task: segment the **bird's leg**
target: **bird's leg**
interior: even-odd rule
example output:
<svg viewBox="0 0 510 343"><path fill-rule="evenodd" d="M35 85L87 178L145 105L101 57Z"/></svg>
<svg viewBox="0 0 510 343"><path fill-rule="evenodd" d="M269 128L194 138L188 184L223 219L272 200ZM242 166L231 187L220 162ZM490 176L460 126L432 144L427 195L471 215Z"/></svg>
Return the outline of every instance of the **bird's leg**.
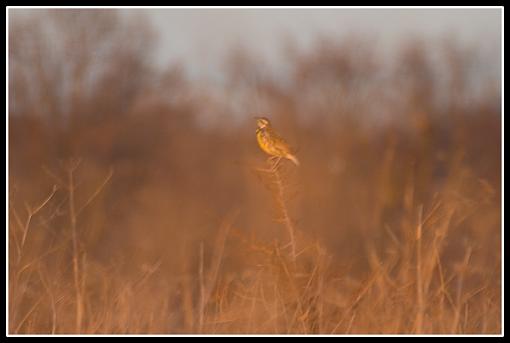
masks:
<svg viewBox="0 0 510 343"><path fill-rule="evenodd" d="M257 169L264 172L273 173L276 171L282 158L282 156L270 156L267 160L267 162L270 166L270 168L266 169Z"/></svg>
<svg viewBox="0 0 510 343"><path fill-rule="evenodd" d="M272 167L274 164L274 160L279 157L275 156L271 156L267 159L267 163ZM270 170L269 168L268 170Z"/></svg>
<svg viewBox="0 0 510 343"><path fill-rule="evenodd" d="M270 168L264 169L257 168L258 171L269 173L273 172L273 170L272 169L274 164L273 161L279 157L277 156L270 156L266 161Z"/></svg>
<svg viewBox="0 0 510 343"><path fill-rule="evenodd" d="M273 165L270 171L272 172L276 171L282 158L281 156L273 156L276 160Z"/></svg>

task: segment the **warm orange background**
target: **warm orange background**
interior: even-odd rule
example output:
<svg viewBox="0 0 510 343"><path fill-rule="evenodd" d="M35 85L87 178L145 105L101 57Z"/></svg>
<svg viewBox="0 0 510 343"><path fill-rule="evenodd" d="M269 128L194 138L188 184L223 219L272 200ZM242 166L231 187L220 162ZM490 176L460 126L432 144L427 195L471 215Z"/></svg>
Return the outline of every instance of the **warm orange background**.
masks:
<svg viewBox="0 0 510 343"><path fill-rule="evenodd" d="M388 69L364 38L319 39L308 53L289 52L284 81L266 71L245 50L233 49L220 72L225 81L221 90L191 79L179 63L159 72L146 55L158 42L143 19L122 21L115 11L54 11L9 25L9 333L499 333L501 329L501 135L500 80L487 79L477 63L475 47L466 48L452 39L433 52L420 39L411 39L392 52L395 64ZM257 170L266 167L265 157L256 144L254 115L265 115L296 150L302 166L284 163L280 172L283 187L274 186L274 175ZM294 262L287 245L289 222L295 231L298 256ZM57 34L50 39L41 32L41 25L51 25ZM283 209L289 216L287 223L281 221Z"/></svg>

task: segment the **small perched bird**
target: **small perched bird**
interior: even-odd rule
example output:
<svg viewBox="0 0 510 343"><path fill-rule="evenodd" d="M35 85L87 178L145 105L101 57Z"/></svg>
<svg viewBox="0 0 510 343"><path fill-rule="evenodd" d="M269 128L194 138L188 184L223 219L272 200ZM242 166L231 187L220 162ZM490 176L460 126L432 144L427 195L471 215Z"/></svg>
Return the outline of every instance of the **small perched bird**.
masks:
<svg viewBox="0 0 510 343"><path fill-rule="evenodd" d="M296 156L291 153L291 149L287 142L276 133L273 129L270 122L267 118L263 117L254 117L257 121L256 137L259 145L262 150L273 158L277 158L277 164L281 158L285 158L290 160L297 166L300 164Z"/></svg>

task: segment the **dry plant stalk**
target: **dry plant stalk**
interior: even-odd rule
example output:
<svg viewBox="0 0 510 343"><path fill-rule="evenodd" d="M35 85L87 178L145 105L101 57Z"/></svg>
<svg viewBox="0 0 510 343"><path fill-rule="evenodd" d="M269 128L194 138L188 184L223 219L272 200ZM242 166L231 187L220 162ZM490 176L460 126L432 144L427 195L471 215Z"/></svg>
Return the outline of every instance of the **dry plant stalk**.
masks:
<svg viewBox="0 0 510 343"><path fill-rule="evenodd" d="M23 272L27 270L34 265L36 261L32 261L22 265L22 258L24 257L25 247L32 220L50 201L54 196L58 189L57 185L54 185L51 193L38 205L34 207L25 203L25 207L27 212L27 217L24 224L20 218L14 206L10 203L10 208L21 235L21 241L18 243L17 232L13 232L13 238L16 248L17 257L14 265L10 272L15 275L15 283L9 291L10 295L9 313L11 318L16 316L17 309L12 305L13 299L24 295L19 293L15 285L21 282ZM36 310L42 299L40 297L25 314L14 329L14 333L18 333L32 313Z"/></svg>
<svg viewBox="0 0 510 343"><path fill-rule="evenodd" d="M65 181L46 168L45 169L46 173L56 180L59 185L67 190L68 196L69 225L71 233L72 253L73 282L75 297L75 329L77 333L81 333L83 328L85 305L85 297L84 293L85 281L85 276L83 272L85 256L80 250L79 243L77 225L77 219L80 214L98 195L111 178L113 174L113 169L111 169L106 177L103 181L82 205L78 209L76 203L76 186L75 173L81 163L81 159L77 158L67 160L64 166L66 177ZM33 211L29 211L29 215L24 230L20 249L22 249L25 242L28 231L28 226L33 215L45 206L53 196L58 188L54 186L53 191L42 204Z"/></svg>
<svg viewBox="0 0 510 343"><path fill-rule="evenodd" d="M69 203L69 210L70 226L72 235L73 261L73 276L76 300L76 316L75 320L77 332L82 332L82 327L84 306L83 293L81 278L81 268L79 263L80 255L78 248L78 244L76 224L75 195L74 171L78 168L81 161L76 159L76 161L70 160L67 168Z"/></svg>
<svg viewBox="0 0 510 343"><path fill-rule="evenodd" d="M280 218L277 220L282 223L289 236L290 256L292 262L295 262L297 254L296 251L296 232L295 227L289 213L286 198L285 189L286 187L284 178L281 173L281 165L278 160L272 163L270 158L268 161L269 169L258 169L258 170L267 174L270 176L270 188L276 203L277 208L280 213Z"/></svg>
<svg viewBox="0 0 510 343"><path fill-rule="evenodd" d="M234 211L226 216L226 217L221 224L219 232L214 244L214 248L208 273L204 272L204 243L200 242L199 253L199 266L198 274L199 288L198 319L198 332L200 333L204 332L205 319L206 313L206 307L210 299L217 282L218 276L224 253L226 239L234 221L240 211Z"/></svg>
<svg viewBox="0 0 510 343"><path fill-rule="evenodd" d="M418 216L418 222L416 232L416 239L417 243L416 254L416 269L417 303L418 310L417 312L415 330L417 334L423 333L423 324L424 308L423 289L422 266L422 222L423 206L420 206Z"/></svg>

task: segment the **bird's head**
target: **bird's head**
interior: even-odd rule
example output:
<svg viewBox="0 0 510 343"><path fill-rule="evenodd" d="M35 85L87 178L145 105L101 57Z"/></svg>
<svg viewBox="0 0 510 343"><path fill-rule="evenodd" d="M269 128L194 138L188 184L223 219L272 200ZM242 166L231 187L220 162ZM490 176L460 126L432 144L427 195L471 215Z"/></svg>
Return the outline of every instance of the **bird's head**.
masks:
<svg viewBox="0 0 510 343"><path fill-rule="evenodd" d="M267 118L263 117L255 117L255 118L257 121L257 125L259 129L263 129L269 126L270 126L270 122Z"/></svg>

